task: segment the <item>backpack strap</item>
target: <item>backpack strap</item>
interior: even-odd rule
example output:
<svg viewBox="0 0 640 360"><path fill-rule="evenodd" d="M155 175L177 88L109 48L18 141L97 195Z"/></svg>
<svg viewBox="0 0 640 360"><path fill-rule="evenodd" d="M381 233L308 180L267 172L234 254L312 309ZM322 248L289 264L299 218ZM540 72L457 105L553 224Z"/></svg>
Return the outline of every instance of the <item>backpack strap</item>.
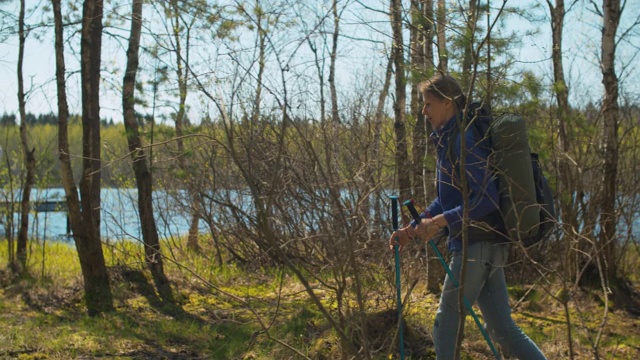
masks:
<svg viewBox="0 0 640 360"><path fill-rule="evenodd" d="M468 131L473 132L472 137L475 141L475 146L480 146L491 150L491 137L488 135L492 117L491 109L488 104L477 102L472 102L468 107L468 115L464 121L457 122L449 136L447 152L447 159L451 162L453 171L453 181L459 181L460 177L460 159L455 156L456 145L458 141L462 141L462 129L468 127Z"/></svg>
<svg viewBox="0 0 640 360"><path fill-rule="evenodd" d="M489 129L491 125L492 115L490 105L478 102L469 103L468 115L464 121L458 122L449 135L447 152L446 156L452 165L452 181L459 186L461 173L460 164L460 159L456 155L456 148L459 141L463 141L461 129L466 127L468 131L472 131L472 138L475 142L474 146L480 146L489 150L490 154L492 143L489 134ZM469 236L474 239L495 239L497 234L499 239L506 238L502 232L504 231L504 223L499 209L477 221L489 225L493 230L488 232L487 229L483 229L479 227L471 227L469 230ZM489 164L491 164L491 159L489 158ZM494 181L498 181L497 177Z"/></svg>

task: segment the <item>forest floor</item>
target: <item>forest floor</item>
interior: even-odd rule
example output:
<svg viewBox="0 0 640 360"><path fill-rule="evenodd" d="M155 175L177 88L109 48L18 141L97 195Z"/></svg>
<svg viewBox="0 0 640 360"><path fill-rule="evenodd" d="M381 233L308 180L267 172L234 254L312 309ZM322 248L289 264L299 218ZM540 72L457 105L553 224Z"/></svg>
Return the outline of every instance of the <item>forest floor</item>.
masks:
<svg viewBox="0 0 640 360"><path fill-rule="evenodd" d="M196 271L185 271L185 267L168 264L166 268L177 298L177 304L166 303L158 297L149 274L140 263L113 264L109 269L116 311L89 318L84 304L81 278L73 259L74 249L67 247L49 251L47 266L33 265L29 276L15 277L7 268L6 255L0 255L0 359L326 359L341 359L341 343L296 278L274 269L250 270L229 266L222 269L200 268ZM573 359L604 359L640 359L640 318L638 313L617 308L611 303L607 312L598 291L578 290L569 295ZM549 359L570 359L565 308L556 299L566 295L525 286L509 289L514 307L514 319L540 347ZM404 334L406 359L435 359L430 332L438 300L437 295L427 294L419 283L407 298ZM389 289L385 300L373 294L367 298L371 313L364 314L359 330L366 334L375 359L398 359L398 348L394 339L397 322L393 289ZM469 318L462 347L462 359L493 359L492 353L473 322ZM312 283L322 301L331 309L329 292ZM0 247L6 247L6 242L0 242Z"/></svg>

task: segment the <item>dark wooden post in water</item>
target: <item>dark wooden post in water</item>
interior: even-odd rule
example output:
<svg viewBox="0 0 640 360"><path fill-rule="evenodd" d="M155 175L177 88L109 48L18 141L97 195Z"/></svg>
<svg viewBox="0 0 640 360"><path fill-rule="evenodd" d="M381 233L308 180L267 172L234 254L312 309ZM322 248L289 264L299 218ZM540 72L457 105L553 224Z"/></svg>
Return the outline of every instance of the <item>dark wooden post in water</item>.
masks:
<svg viewBox="0 0 640 360"><path fill-rule="evenodd" d="M66 214L66 235L68 238L71 234L71 231L69 217L67 209L67 205L66 201L48 200L41 201L31 202L33 210L38 213L41 212L60 212L64 211ZM7 201L3 202L0 202L0 206L7 209L11 209L11 201ZM14 210L17 211L20 207L14 206ZM19 204L19 202L14 202L14 205Z"/></svg>
<svg viewBox="0 0 640 360"><path fill-rule="evenodd" d="M44 200L46 201L36 202L34 204L34 210L37 212L55 212L66 211L66 235L68 238L71 234L69 217L67 209L67 205L66 201Z"/></svg>

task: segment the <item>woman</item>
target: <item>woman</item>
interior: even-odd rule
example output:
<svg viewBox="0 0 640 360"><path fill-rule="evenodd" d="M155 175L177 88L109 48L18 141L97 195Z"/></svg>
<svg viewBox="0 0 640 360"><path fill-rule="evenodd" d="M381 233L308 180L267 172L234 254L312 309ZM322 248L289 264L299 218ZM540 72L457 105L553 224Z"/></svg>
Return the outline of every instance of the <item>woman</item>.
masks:
<svg viewBox="0 0 640 360"><path fill-rule="evenodd" d="M443 227L448 231L447 247L452 256L449 266L455 277L459 278L462 262L463 195L467 197L468 217L467 237L468 243L463 294L470 304L477 303L483 315L489 332L505 351L519 359L546 359L539 349L521 330L512 319L503 267L507 264L509 245L501 235L498 208L499 201L497 188L488 165L489 149L480 145L479 139L475 140L473 131L464 131L465 157L461 159L461 147L460 114L466 106L466 99L457 81L448 75L437 75L419 85L424 102L422 111L436 130L430 135L437 149L437 197L421 215L422 221L393 232L389 242L391 249L396 242L401 248L407 245L410 239L416 237L423 241L430 239ZM458 288L454 285L456 281L446 276L433 330L437 359L453 359L459 320ZM464 167L464 186L460 167Z"/></svg>

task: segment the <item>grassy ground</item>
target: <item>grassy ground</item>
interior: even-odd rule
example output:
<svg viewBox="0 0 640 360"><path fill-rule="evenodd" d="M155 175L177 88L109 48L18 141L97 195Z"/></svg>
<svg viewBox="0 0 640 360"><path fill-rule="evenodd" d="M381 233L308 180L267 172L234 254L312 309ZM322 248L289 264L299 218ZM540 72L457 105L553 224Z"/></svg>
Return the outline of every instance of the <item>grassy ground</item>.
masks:
<svg viewBox="0 0 640 360"><path fill-rule="evenodd" d="M300 359L340 359L341 346L336 336L295 278L277 269L244 270L231 265L218 268L205 258L175 250L172 256L181 266L167 262L166 271L172 282L179 304L167 304L157 297L150 276L144 268L140 249L133 244L105 247L117 312L88 318L83 302L80 270L74 248L63 244L31 247L29 276L15 278L7 269L6 242L0 242L0 310L0 358L17 359ZM603 359L640 359L640 319L620 310L607 312L605 325L601 326L605 313L601 302L595 300L597 293L582 292L572 295L571 312L575 359L594 359L592 344L600 329L599 356ZM566 320L563 306L539 288L519 287L511 289L516 322L536 341L550 359L569 359ZM408 359L435 359L430 332L437 303L437 296L425 293L420 284L411 293L406 308L405 336ZM367 299L371 312L361 324L371 342L371 348L377 348L375 359L397 358L397 348L392 342L397 318L394 309L394 290L389 288L386 298L371 294ZM492 359L491 352L470 318L463 345L463 359ZM331 309L332 297L318 286L321 301Z"/></svg>

